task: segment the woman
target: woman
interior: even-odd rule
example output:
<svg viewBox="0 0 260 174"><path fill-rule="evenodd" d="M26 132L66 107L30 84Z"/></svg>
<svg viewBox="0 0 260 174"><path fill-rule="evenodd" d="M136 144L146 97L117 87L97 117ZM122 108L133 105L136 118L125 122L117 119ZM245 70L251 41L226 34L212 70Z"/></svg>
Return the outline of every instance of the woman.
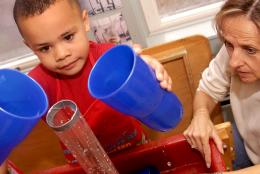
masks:
<svg viewBox="0 0 260 174"><path fill-rule="evenodd" d="M216 16L216 27L219 35L225 46L222 47L216 58L211 61L208 68L204 70L195 96L193 110L194 115L191 123L184 133L191 147L198 149L204 156L207 166L210 167L211 160L210 157L210 150L208 142L209 138L212 138L218 147L219 151L223 153L222 143L216 132L213 124L210 118L210 114L217 102L223 100L228 94L230 97L230 101L236 125L234 126L236 159L234 162L234 169L245 168L231 173L248 173L252 174L256 173L260 173L260 129L258 124L260 123L260 0L227 0L224 5Z"/></svg>

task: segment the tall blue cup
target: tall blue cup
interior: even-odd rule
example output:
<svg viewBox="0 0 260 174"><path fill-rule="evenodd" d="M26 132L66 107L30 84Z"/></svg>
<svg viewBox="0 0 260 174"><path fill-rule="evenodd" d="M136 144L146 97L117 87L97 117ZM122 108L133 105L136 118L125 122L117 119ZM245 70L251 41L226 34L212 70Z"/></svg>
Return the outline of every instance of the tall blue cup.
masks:
<svg viewBox="0 0 260 174"><path fill-rule="evenodd" d="M21 142L29 133L36 124L41 117L47 110L48 106L48 102L47 97L45 93L41 87L32 79L28 76L15 70L7 69L0 69L0 124L1 122L0 131L0 165L7 158L9 154L15 146Z"/></svg>
<svg viewBox="0 0 260 174"><path fill-rule="evenodd" d="M176 126L179 122L181 120L183 111L182 106L176 95L161 88L152 69L132 50L132 48L126 45L118 45L109 50L101 56L101 57L96 63L91 71L88 82L88 86L90 93L92 96L101 100L119 111L128 115L131 115L142 122L149 127L161 131L166 131Z"/></svg>

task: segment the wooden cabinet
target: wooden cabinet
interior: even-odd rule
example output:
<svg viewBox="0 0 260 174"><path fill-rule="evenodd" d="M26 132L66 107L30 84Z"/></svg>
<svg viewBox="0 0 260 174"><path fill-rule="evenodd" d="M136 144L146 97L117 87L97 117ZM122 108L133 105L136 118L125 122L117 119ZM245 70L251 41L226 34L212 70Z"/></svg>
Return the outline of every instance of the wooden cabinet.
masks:
<svg viewBox="0 0 260 174"><path fill-rule="evenodd" d="M66 163L64 158L63 151L62 151L57 137L51 129L41 120L32 131L25 140L14 149L9 158L14 164L26 174L30 173L30 172L38 170L42 170L62 165Z"/></svg>
<svg viewBox="0 0 260 174"><path fill-rule="evenodd" d="M179 40L152 47L144 50L142 54L151 56L158 59L164 66L169 74L172 78L173 82L173 86L172 90L180 99L184 109L184 113L183 118L181 122L176 128L171 131L164 133L157 132L147 128L147 129L152 137L154 139L171 135L177 133L182 133L189 124L192 118L192 114L193 98L203 71L208 65L212 57L211 51L208 39L202 36L197 35L189 37ZM223 118L219 104L215 109L213 115L212 113L212 118L215 124L223 122Z"/></svg>

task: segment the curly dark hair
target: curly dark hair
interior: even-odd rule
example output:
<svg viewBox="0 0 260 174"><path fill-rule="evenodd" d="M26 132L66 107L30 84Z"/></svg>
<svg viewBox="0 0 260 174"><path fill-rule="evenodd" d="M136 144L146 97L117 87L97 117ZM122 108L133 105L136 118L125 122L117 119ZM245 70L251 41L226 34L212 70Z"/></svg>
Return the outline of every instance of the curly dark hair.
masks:
<svg viewBox="0 0 260 174"><path fill-rule="evenodd" d="M14 5L13 12L13 16L16 23L18 24L18 19L21 17L28 17L41 14L52 5L56 3L57 1L61 1L59 0L16 0ZM72 6L77 8L80 9L80 5L78 1L79 0L67 0Z"/></svg>

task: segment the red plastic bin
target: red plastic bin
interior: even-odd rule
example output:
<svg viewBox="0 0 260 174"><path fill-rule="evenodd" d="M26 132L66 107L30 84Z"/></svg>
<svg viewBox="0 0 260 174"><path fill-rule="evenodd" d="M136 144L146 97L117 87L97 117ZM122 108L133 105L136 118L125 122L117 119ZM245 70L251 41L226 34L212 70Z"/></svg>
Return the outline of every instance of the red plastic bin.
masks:
<svg viewBox="0 0 260 174"><path fill-rule="evenodd" d="M12 161L8 160L7 159L8 173L15 174L23 174L23 173Z"/></svg>
<svg viewBox="0 0 260 174"><path fill-rule="evenodd" d="M111 159L116 167L120 174L133 174L137 171L149 166L153 166L159 170L161 174L195 174L211 172L226 171L226 167L222 156L218 150L213 142L210 142L211 149L212 153L212 161L211 168L207 168L204 160L200 153L196 150L191 148L187 142L183 135L175 135L168 138L155 141L129 149L111 157ZM84 171L77 165L74 166L70 165L65 165L42 171L34 172L31 174L84 174Z"/></svg>

